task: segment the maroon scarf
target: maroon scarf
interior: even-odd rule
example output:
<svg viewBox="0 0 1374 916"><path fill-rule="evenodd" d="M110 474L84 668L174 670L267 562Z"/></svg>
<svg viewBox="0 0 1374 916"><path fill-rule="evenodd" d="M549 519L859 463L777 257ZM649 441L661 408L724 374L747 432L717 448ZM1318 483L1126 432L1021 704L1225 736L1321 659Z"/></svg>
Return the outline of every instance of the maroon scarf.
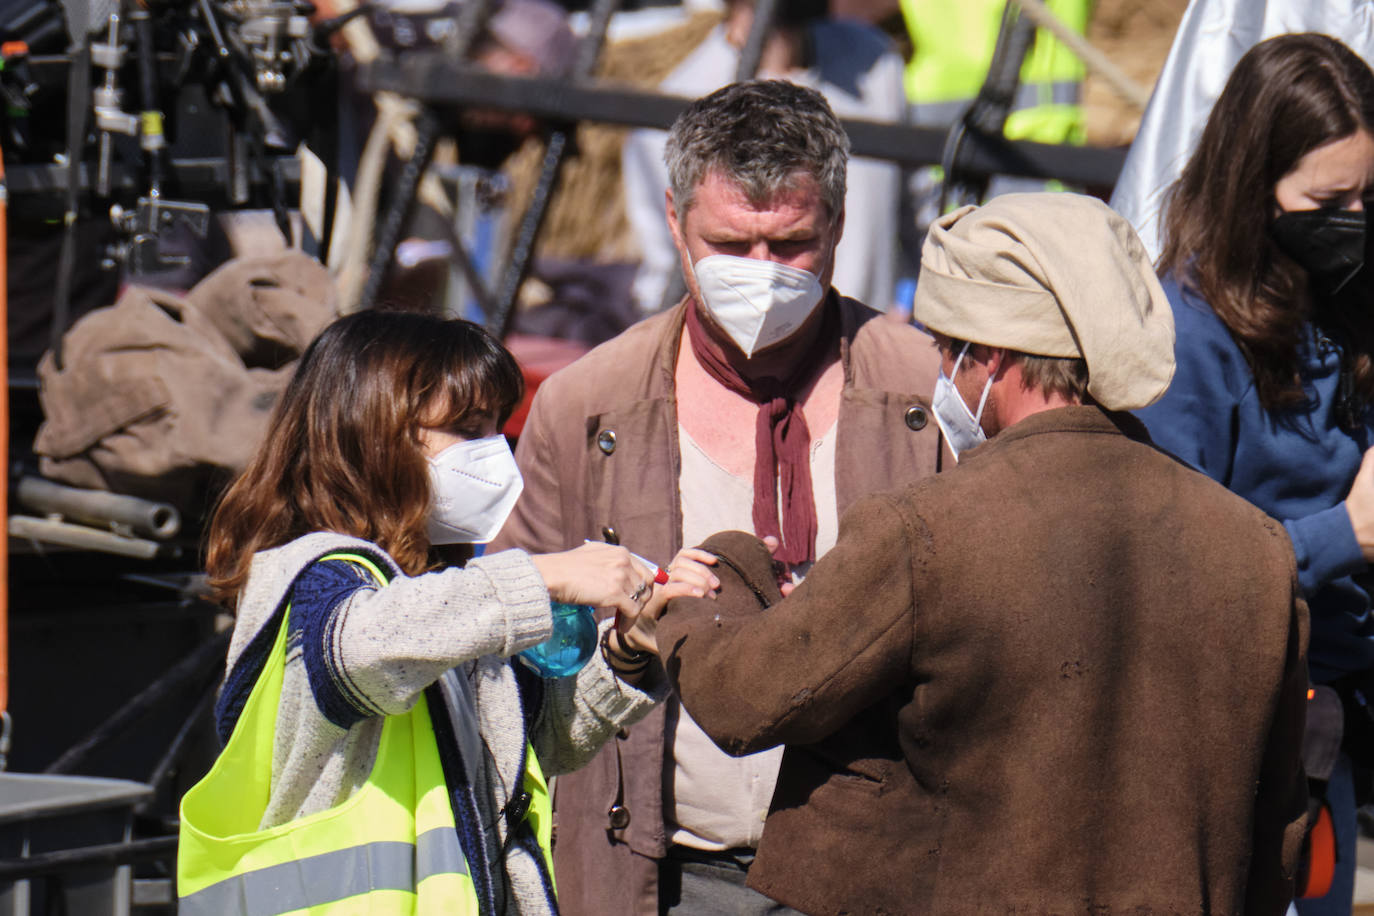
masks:
<svg viewBox="0 0 1374 916"><path fill-rule="evenodd" d="M810 469L810 434L798 397L801 388L815 373L838 338L838 310L832 295L821 303L824 314L816 338L790 361L793 371L786 377L749 378L744 372L748 361L740 352L717 341L698 315L696 302L689 300L685 309L688 338L697 361L712 378L730 390L758 404L752 515L755 534L760 538L770 535L778 538L781 545L774 558L790 565L814 561L817 520ZM782 499L782 519L779 527L779 481Z"/></svg>

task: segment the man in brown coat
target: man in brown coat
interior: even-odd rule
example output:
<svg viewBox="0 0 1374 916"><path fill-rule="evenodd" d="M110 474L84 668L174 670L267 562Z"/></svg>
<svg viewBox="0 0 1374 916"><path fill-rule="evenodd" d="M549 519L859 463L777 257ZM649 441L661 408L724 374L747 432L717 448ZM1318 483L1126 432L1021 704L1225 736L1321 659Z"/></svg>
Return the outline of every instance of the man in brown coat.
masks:
<svg viewBox="0 0 1374 916"><path fill-rule="evenodd" d="M1151 446L1143 427L1126 413L1159 398L1173 374L1173 316L1138 240L1125 221L1091 197L1013 194L942 217L926 242L915 316L934 332L943 357L934 408L951 446L961 451L958 468L894 493L861 500L845 515L837 544L784 601L764 544L740 531L715 535L704 546L717 555L718 596L673 600L657 627L658 648L687 710L731 754L785 745L782 767L749 885L808 914L987 913L1282 913L1287 905L1304 825L1306 796L1299 759L1306 681L1307 618L1285 529L1244 501Z"/></svg>
<svg viewBox="0 0 1374 916"><path fill-rule="evenodd" d="M821 95L788 83L765 81L730 86L690 105L671 130L666 216L678 246L689 295L673 309L642 322L543 383L516 450L525 491L495 548L564 549L590 539L615 541L664 566L680 548L725 527L778 536L791 573L799 575L834 542L839 516L860 497L921 479L935 471L940 447L928 396L939 362L930 337L882 316L829 287L842 226L847 138ZM736 760L723 754L672 700L607 746L586 769L557 780L555 866L565 916L656 916L661 911L712 916L787 912L743 884L772 794L780 750Z"/></svg>

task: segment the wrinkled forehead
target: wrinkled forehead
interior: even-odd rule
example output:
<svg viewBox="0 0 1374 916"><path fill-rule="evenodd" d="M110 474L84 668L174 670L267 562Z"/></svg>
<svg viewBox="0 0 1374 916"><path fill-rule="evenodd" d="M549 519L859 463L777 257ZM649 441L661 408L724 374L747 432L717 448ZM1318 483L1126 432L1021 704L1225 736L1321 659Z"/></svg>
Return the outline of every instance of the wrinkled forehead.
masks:
<svg viewBox="0 0 1374 916"><path fill-rule="evenodd" d="M687 213L703 206L718 210L724 208L756 211L790 209L800 211L820 210L832 218L822 189L816 178L808 171L800 168L774 174L739 174L717 167L706 172L694 188Z"/></svg>

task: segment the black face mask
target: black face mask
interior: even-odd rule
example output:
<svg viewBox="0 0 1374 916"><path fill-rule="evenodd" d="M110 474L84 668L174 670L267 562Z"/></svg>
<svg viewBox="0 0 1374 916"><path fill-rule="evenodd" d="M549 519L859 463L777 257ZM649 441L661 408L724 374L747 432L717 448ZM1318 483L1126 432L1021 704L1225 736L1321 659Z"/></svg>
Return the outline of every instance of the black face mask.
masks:
<svg viewBox="0 0 1374 916"><path fill-rule="evenodd" d="M1306 270L1315 288L1326 294L1333 294L1341 290L1364 266L1366 246L1366 213L1346 210L1317 209L1304 211L1285 211L1275 218L1269 229L1270 235L1280 249Z"/></svg>

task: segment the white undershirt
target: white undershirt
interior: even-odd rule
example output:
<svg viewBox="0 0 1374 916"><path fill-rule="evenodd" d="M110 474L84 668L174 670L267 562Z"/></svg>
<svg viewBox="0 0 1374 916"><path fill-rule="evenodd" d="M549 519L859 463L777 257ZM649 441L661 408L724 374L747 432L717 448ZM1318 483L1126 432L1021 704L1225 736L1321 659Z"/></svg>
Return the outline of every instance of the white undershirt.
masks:
<svg viewBox="0 0 1374 916"><path fill-rule="evenodd" d="M773 793L783 749L779 747L737 759L722 752L679 705L672 701L667 710L671 752L665 759L665 816L672 843L712 851L741 847L757 848ZM680 484L683 518L683 544L695 546L722 529L752 531L753 481L730 474L708 456L679 425L682 466ZM818 557L834 545L839 524L834 496L836 429L834 424L810 446L810 468L817 515L816 553Z"/></svg>

